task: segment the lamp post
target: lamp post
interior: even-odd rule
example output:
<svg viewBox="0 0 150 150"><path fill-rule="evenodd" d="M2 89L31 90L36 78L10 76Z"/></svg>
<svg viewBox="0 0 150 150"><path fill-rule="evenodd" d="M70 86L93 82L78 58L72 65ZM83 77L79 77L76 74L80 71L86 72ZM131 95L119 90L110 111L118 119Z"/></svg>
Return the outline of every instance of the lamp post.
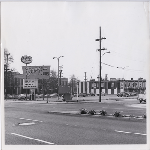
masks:
<svg viewBox="0 0 150 150"><path fill-rule="evenodd" d="M58 89L57 87L58 91L58 101L59 99L59 59L62 57L63 57L65 56L61 56L59 57L53 57L54 60L56 58L58 61Z"/></svg>
<svg viewBox="0 0 150 150"><path fill-rule="evenodd" d="M99 54L100 58L100 62L99 75L99 102L101 102L101 50L107 50L104 48L101 49L101 40L106 39L105 37L101 37L101 26L100 29L100 38L95 40L95 41L99 41L100 43L100 49L97 50L100 52L100 56Z"/></svg>
<svg viewBox="0 0 150 150"><path fill-rule="evenodd" d="M110 53L110 51L106 52L102 55L102 56L106 54L106 53Z"/></svg>

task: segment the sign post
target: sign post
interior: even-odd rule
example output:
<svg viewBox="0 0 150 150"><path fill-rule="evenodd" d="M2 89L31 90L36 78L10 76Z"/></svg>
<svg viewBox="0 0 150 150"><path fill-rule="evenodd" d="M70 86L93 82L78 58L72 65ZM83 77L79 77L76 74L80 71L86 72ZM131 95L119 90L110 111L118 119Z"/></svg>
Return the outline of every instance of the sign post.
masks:
<svg viewBox="0 0 150 150"><path fill-rule="evenodd" d="M31 93L31 100L35 99L34 100L36 99L35 93L35 89L39 88L38 87L38 79L23 79L23 88L26 89L30 89ZM34 94L34 97L32 97L32 94Z"/></svg>
<svg viewBox="0 0 150 150"><path fill-rule="evenodd" d="M44 86L45 80L43 79L49 79L50 75L50 66L22 66L23 72L24 77L26 74L29 80L30 79L42 79L42 85L43 97L43 101L44 99Z"/></svg>
<svg viewBox="0 0 150 150"><path fill-rule="evenodd" d="M21 63L22 61L25 65L26 63L26 68L28 63L29 65L32 61L32 57L30 56L25 55L21 57ZM27 88L26 90L26 101L27 99ZM26 80L27 78L27 71L26 73Z"/></svg>

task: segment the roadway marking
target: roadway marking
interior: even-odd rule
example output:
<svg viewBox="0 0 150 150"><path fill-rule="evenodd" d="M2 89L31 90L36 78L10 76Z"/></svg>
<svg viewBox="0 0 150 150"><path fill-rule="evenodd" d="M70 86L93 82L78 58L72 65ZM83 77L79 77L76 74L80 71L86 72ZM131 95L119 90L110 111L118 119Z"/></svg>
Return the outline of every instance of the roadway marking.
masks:
<svg viewBox="0 0 150 150"><path fill-rule="evenodd" d="M36 123L32 122L30 123L20 123L18 124L23 126L26 125L32 125Z"/></svg>
<svg viewBox="0 0 150 150"><path fill-rule="evenodd" d="M28 120L33 120L31 119L25 119Z"/></svg>
<svg viewBox="0 0 150 150"><path fill-rule="evenodd" d="M24 120L22 119L29 121L39 122L43 122L44 121L35 120L22 118L18 118L22 120Z"/></svg>
<svg viewBox="0 0 150 150"><path fill-rule="evenodd" d="M135 133L123 131L114 130L117 132L124 133L128 133L126 134L131 133L129 134L133 133L131 134L142 135L148 135L146 134L139 133Z"/></svg>
<svg viewBox="0 0 150 150"><path fill-rule="evenodd" d="M10 133L13 135L19 136L24 138L33 140L37 141L48 144L53 145L55 143L48 142L43 140L37 139L35 139L31 137L29 137L22 135L14 133Z"/></svg>
<svg viewBox="0 0 150 150"><path fill-rule="evenodd" d="M134 133L134 134L141 135L148 135L146 134L138 133Z"/></svg>

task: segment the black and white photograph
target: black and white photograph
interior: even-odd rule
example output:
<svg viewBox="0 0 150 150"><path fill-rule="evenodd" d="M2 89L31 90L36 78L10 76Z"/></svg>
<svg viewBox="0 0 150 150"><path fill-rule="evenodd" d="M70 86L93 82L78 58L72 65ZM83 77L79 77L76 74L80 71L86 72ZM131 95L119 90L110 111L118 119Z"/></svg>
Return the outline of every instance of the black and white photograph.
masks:
<svg viewBox="0 0 150 150"><path fill-rule="evenodd" d="M149 148L148 137L148 122L149 102L148 98L149 64L149 41L150 37L149 22L149 2L132 2L126 1L122 2L78 1L42 1L17 2L1 2L1 88L2 132L2 150L20 150L33 149L56 149L58 145L60 150L71 149L81 149L83 150L104 148L113 149L139 149L146 150Z"/></svg>

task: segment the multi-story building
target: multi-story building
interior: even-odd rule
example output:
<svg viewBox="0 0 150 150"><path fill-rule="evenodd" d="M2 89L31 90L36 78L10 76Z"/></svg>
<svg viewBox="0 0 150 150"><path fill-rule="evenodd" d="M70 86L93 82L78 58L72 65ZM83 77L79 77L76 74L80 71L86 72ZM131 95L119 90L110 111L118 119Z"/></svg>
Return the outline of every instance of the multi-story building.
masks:
<svg viewBox="0 0 150 150"><path fill-rule="evenodd" d="M107 94L116 94L122 92L134 92L141 93L145 91L146 89L146 81L145 79L139 80L126 80L112 79L114 80L105 81L107 80L102 80L101 83L101 92L103 92ZM96 81L92 80L94 81L90 81L84 82L86 81L80 82L79 83L79 90L78 88L79 93L84 93L91 94L89 93L99 94L99 81Z"/></svg>

